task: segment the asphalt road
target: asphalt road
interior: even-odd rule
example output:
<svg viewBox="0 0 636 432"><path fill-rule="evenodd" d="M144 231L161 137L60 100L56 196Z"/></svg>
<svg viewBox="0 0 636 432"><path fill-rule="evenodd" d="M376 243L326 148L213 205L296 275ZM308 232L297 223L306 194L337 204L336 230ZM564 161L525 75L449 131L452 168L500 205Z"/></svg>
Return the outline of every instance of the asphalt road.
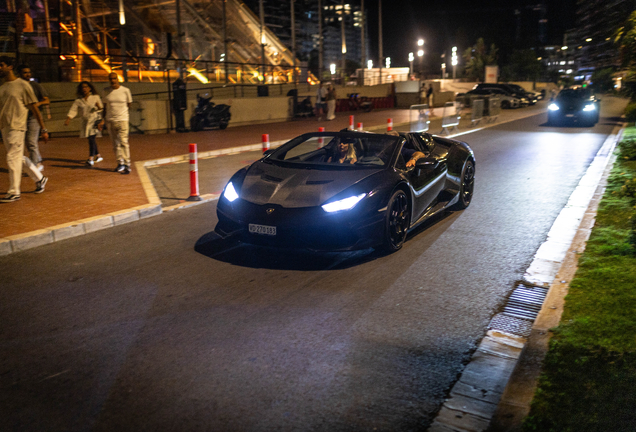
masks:
<svg viewBox="0 0 636 432"><path fill-rule="evenodd" d="M215 201L0 258L0 429L10 431L88 430L105 431L235 431L308 430L333 431L381 430L390 431L425 430L486 330L487 325L521 277L563 206L614 124L606 117L594 128L557 128L545 126L545 114L505 124L463 136L475 151L477 176L474 201L467 210L438 217L411 234L402 251L385 257L368 250L353 253L317 255L261 249L219 240L212 232L216 222ZM616 115L610 99L604 102L604 116Z"/></svg>

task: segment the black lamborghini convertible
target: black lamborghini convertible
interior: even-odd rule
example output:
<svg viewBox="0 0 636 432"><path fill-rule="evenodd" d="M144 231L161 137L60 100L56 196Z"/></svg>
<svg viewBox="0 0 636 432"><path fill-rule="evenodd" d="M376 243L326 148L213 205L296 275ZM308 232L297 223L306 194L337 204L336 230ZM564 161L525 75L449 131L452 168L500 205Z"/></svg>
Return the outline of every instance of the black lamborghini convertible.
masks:
<svg viewBox="0 0 636 432"><path fill-rule="evenodd" d="M409 231L433 215L448 208L463 209L470 205L474 187L475 161L473 152L466 143L421 133L381 134L342 131L304 134L275 149L270 150L259 160L235 173L224 189L217 206L218 223L215 230L222 237L237 233L247 243L324 251L336 251L380 247L391 253L401 248Z"/></svg>

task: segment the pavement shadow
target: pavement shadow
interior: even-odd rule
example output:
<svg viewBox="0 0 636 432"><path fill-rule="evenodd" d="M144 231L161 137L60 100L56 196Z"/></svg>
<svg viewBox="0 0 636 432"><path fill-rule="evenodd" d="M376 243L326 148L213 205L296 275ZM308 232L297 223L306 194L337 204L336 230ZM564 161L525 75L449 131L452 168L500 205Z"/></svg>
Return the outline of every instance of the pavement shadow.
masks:
<svg viewBox="0 0 636 432"><path fill-rule="evenodd" d="M51 162L59 162L51 164L52 167L61 168L65 168L73 170L81 169L84 170L92 170L106 172L113 172L115 168L95 166L91 166L87 165L85 159L80 160L57 158L45 158L44 161Z"/></svg>
<svg viewBox="0 0 636 432"><path fill-rule="evenodd" d="M194 247L195 251L212 259L243 267L254 268L264 268L276 270L295 270L302 271L335 270L350 268L391 255L381 250L370 248L356 251L344 252L314 252L300 249L296 250L258 246L241 242L238 236L229 236L225 238L212 231L199 238ZM426 230L452 216L456 212L446 211L437 214L425 221L408 234L405 244L413 240Z"/></svg>
<svg viewBox="0 0 636 432"><path fill-rule="evenodd" d="M195 251L212 259L243 267L254 268L264 268L276 270L287 270L310 271L344 269L356 266L373 260L383 255L371 248L358 251L346 252L326 252L320 253L303 250L295 250L271 248L243 243L237 237L231 236L223 238L213 231L202 236L195 245Z"/></svg>

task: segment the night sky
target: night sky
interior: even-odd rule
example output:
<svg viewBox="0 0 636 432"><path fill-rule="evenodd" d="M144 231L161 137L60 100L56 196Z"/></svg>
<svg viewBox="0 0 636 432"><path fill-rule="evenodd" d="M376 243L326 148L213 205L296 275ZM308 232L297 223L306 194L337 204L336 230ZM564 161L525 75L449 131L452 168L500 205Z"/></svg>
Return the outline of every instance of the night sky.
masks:
<svg viewBox="0 0 636 432"><path fill-rule="evenodd" d="M425 39L425 60L428 67L437 69L442 61L440 56L445 50L449 52L452 46L457 46L460 53L466 48L475 44L477 38L483 37L488 45L494 43L499 49L499 57L505 59L515 48L526 48L543 45L538 42L538 23L541 14L531 7L542 2L536 0L382 0L383 38L383 57L391 57L393 66L408 66L408 53L417 51L416 42L419 37ZM562 45L564 31L575 27L576 0L545 0L547 24L546 41L548 45ZM378 8L378 0L365 0L370 40L371 57L377 66L378 48L377 24ZM517 18L514 11L519 9L520 37L516 39L517 29Z"/></svg>

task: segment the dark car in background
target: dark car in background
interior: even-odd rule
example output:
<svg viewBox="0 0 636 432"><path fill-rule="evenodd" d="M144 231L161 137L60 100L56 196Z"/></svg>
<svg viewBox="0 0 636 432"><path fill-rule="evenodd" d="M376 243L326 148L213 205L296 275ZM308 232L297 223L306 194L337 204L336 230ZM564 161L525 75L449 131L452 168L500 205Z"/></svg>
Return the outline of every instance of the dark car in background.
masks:
<svg viewBox="0 0 636 432"><path fill-rule="evenodd" d="M223 237L234 236L249 244L319 251L342 251L378 247L388 252L394 252L401 248L408 232L432 216L449 208L464 209L470 204L474 187L475 161L473 152L466 143L421 133L381 134L342 131L303 134L282 145L265 153L264 157L234 174L222 192L217 208L218 223L214 230ZM350 159L344 162L339 158L345 148ZM414 166L407 166L410 157Z"/></svg>
<svg viewBox="0 0 636 432"><path fill-rule="evenodd" d="M474 96L477 97L481 96L496 97L500 99L500 108L505 109L518 108L522 105L519 99L500 89L494 88L484 89L480 90L476 89L471 90L465 93L458 93L456 96L456 101L461 101L463 105L469 107Z"/></svg>
<svg viewBox="0 0 636 432"><path fill-rule="evenodd" d="M569 88L561 91L550 103L548 107L548 123L551 125L560 125L566 123L576 123L583 126L592 127L599 121L600 115L600 102L589 89L581 88Z"/></svg>
<svg viewBox="0 0 636 432"><path fill-rule="evenodd" d="M532 95L527 92L520 86L512 84L496 83L482 83L477 85L474 89L481 90L498 89L513 97L519 98L521 107L536 103L536 98L532 93Z"/></svg>

